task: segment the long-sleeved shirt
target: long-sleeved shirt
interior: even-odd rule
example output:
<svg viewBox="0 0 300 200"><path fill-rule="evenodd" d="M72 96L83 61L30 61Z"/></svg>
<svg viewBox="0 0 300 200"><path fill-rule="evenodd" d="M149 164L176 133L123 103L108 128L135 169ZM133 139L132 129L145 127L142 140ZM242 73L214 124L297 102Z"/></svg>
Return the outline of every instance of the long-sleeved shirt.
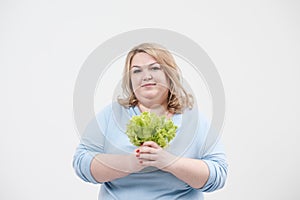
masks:
<svg viewBox="0 0 300 200"><path fill-rule="evenodd" d="M203 199L203 192L210 192L222 188L225 183L227 175L227 167L226 158L223 147L218 138L209 152L204 150L208 136L209 124L204 115L194 109L190 110L187 109L183 114L174 114L172 118L174 124L178 127L175 138L172 140L166 150L177 156L203 160L207 165L209 169L209 177L206 183L202 188L196 189L190 186L170 173L154 168L149 167L137 173L132 173L127 176L103 183L98 183L93 177L90 170L91 163L95 155L100 154L132 154L137 147L131 144L126 134L126 126L132 116L141 114L138 107L125 108L117 103L112 103L97 114L95 119L88 125L81 137L81 141L76 150L73 161L73 166L77 175L85 181L97 184L102 184L99 194L99 199L109 200L112 199L124 200L131 199L153 200L164 199Z"/></svg>

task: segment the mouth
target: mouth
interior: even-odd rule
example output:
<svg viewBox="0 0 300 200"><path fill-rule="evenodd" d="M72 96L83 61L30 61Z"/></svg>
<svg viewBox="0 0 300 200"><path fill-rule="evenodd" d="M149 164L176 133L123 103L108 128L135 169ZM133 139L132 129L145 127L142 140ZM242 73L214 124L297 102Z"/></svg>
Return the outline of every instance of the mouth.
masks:
<svg viewBox="0 0 300 200"><path fill-rule="evenodd" d="M141 87L148 87L155 86L157 84L155 83L145 83L144 85L143 83Z"/></svg>

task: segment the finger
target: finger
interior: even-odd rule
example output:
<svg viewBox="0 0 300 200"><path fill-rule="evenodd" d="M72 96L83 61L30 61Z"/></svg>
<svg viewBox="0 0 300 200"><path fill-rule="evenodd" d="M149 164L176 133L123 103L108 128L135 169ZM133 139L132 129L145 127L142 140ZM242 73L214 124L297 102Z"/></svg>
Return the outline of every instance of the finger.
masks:
<svg viewBox="0 0 300 200"><path fill-rule="evenodd" d="M152 154L156 154L157 153L157 149L151 147L145 146L139 148L139 153L141 154L145 153Z"/></svg>
<svg viewBox="0 0 300 200"><path fill-rule="evenodd" d="M155 154L141 153L143 154L139 154L138 158L141 160L146 161L153 160L151 161L157 160L157 155Z"/></svg>
<svg viewBox="0 0 300 200"><path fill-rule="evenodd" d="M152 141L147 141L145 142L144 142L142 146L148 146L153 148L157 148L155 149L160 148L161 148L158 144Z"/></svg>
<svg viewBox="0 0 300 200"><path fill-rule="evenodd" d="M138 149L134 149L136 150L134 151L136 154L140 153L140 148L136 148Z"/></svg>
<svg viewBox="0 0 300 200"><path fill-rule="evenodd" d="M155 161L147 160L140 160L139 163L143 166L154 166L155 165Z"/></svg>

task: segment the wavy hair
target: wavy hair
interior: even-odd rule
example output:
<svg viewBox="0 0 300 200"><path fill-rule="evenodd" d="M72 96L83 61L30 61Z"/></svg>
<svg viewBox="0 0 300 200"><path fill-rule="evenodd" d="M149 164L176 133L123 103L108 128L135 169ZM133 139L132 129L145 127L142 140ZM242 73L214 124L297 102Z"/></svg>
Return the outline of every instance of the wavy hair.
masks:
<svg viewBox="0 0 300 200"><path fill-rule="evenodd" d="M123 97L118 97L118 102L125 107L129 107L134 106L138 104L138 100L135 95L132 86L130 73L131 63L134 56L138 53L145 53L151 56L160 64L166 75L170 83L170 86L168 96L168 111L172 113L181 113L187 108L191 109L193 106L193 98L191 94L188 94L182 85L181 80L182 82L181 74L180 70L175 61L171 53L167 49L162 46L158 44L152 43L142 43L131 50L127 55L123 72L122 86L123 92Z"/></svg>

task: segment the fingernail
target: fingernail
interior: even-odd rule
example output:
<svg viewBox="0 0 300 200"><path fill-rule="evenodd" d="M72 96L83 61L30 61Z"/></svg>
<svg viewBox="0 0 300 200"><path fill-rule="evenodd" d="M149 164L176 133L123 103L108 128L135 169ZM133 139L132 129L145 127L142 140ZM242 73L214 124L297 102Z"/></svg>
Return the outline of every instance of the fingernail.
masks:
<svg viewBox="0 0 300 200"><path fill-rule="evenodd" d="M139 153L141 151L138 149L137 148L136 153Z"/></svg>
<svg viewBox="0 0 300 200"><path fill-rule="evenodd" d="M142 164L144 162L140 160L139 163Z"/></svg>
<svg viewBox="0 0 300 200"><path fill-rule="evenodd" d="M136 157L139 157L141 155L137 154L136 153Z"/></svg>

